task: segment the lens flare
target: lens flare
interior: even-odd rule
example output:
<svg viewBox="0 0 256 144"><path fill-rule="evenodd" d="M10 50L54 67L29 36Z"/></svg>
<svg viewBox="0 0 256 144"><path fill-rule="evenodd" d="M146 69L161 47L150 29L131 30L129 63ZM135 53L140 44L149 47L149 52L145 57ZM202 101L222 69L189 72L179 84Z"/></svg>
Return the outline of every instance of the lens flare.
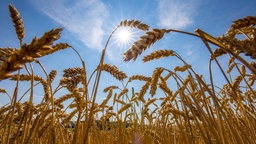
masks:
<svg viewBox="0 0 256 144"><path fill-rule="evenodd" d="M126 27L122 27L118 28L114 35L113 35L115 43L119 47L122 49L124 49L131 45L132 43L133 40L134 42L134 32L130 29L132 28Z"/></svg>

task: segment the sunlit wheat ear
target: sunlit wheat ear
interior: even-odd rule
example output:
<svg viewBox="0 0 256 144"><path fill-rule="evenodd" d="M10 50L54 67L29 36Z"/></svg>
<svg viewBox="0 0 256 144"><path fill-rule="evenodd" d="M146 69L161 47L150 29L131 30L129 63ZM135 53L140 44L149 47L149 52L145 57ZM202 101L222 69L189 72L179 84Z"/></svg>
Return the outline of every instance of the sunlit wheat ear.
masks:
<svg viewBox="0 0 256 144"><path fill-rule="evenodd" d="M44 33L42 37L38 38L34 37L30 44L23 44L21 48L21 53L24 53L31 57L35 58L43 56L45 52L47 52L49 50L54 49L50 46L54 43L53 42L59 39L61 35L62 28L56 28L58 29L53 29L49 31ZM57 48L55 47L54 47L55 49Z"/></svg>
<svg viewBox="0 0 256 144"><path fill-rule="evenodd" d="M52 70L49 74L47 80L47 82L52 83L55 78L57 74L57 71L56 70Z"/></svg>
<svg viewBox="0 0 256 144"><path fill-rule="evenodd" d="M147 81L151 81L151 77L147 77L142 75L134 75L130 77L128 81L129 82L133 81L134 80Z"/></svg>
<svg viewBox="0 0 256 144"><path fill-rule="evenodd" d="M243 76L239 75L241 76L237 76L232 84L233 89L235 90L239 90L239 86L242 80L243 80Z"/></svg>
<svg viewBox="0 0 256 144"><path fill-rule="evenodd" d="M6 90L1 88L0 89L0 93L6 93Z"/></svg>
<svg viewBox="0 0 256 144"><path fill-rule="evenodd" d="M105 71L109 73L117 79L120 80L122 80L128 77L126 75L124 72L120 71L119 70L116 66L112 66L108 64L102 64L100 68L99 66L100 69Z"/></svg>
<svg viewBox="0 0 256 144"><path fill-rule="evenodd" d="M156 68L153 72L151 84L151 87L150 92L151 96L154 96L156 92L158 80L160 76L164 69L162 68Z"/></svg>
<svg viewBox="0 0 256 144"><path fill-rule="evenodd" d="M113 116L116 116L116 113L114 112L109 111L107 112L105 117L107 117L104 119L108 119Z"/></svg>
<svg viewBox="0 0 256 144"><path fill-rule="evenodd" d="M109 86L104 89L103 92L108 92L109 90L116 89L119 87L117 86L116 86L112 85L114 86Z"/></svg>
<svg viewBox="0 0 256 144"><path fill-rule="evenodd" d="M129 103L130 104L127 104L122 107L118 110L118 114L120 114L126 110L133 105Z"/></svg>
<svg viewBox="0 0 256 144"><path fill-rule="evenodd" d="M62 122L63 124L68 123L69 123L71 119L75 116L76 113L78 113L78 110L76 109L72 111L68 116L68 117L65 118Z"/></svg>
<svg viewBox="0 0 256 144"><path fill-rule="evenodd" d="M104 99L102 103L101 103L99 107L102 108L104 108L108 102L110 98L111 98L113 93L112 89L110 90L109 91L109 92L106 98L107 99Z"/></svg>
<svg viewBox="0 0 256 144"><path fill-rule="evenodd" d="M64 70L63 73L64 71L63 77L73 77L77 75L81 75L84 74L84 69L82 68L76 67L78 68L69 68Z"/></svg>
<svg viewBox="0 0 256 144"><path fill-rule="evenodd" d="M135 42L134 43L124 54L124 61L128 61L132 59L135 60L136 60L137 56L141 54L144 50L148 48L158 40L159 40L165 35L163 34L170 32L164 29L154 29L145 33L147 34L142 36L141 35L140 40L139 40Z"/></svg>
<svg viewBox="0 0 256 144"><path fill-rule="evenodd" d="M0 66L0 79L2 79L10 77L11 73L12 72L22 68L22 65L26 63L27 62L32 62L34 59L42 56L43 55L39 53L51 49L50 45L56 40L59 39L62 29L61 28L55 29L49 31L49 32L44 33L44 34L40 39L34 38L29 45L25 44L21 45L21 46L20 50L15 50L9 57L7 61L3 62L2 63Z"/></svg>
<svg viewBox="0 0 256 144"><path fill-rule="evenodd" d="M70 44L64 43L58 43L52 46L49 46L50 49L48 50L42 51L37 54L41 56L45 56L51 54L52 54L60 50L63 50L72 46L68 45Z"/></svg>
<svg viewBox="0 0 256 144"><path fill-rule="evenodd" d="M143 57L143 62L147 62L155 59L159 59L163 57L174 56L174 51L172 50L159 50L155 51L150 54Z"/></svg>
<svg viewBox="0 0 256 144"><path fill-rule="evenodd" d="M44 93L45 93L44 95L46 99L47 101L48 99L50 95L49 96L50 92L49 94L50 90L49 92L49 86L45 80L41 77L37 75L36 75L33 77L35 81L39 81L42 85L44 89ZM13 75L11 79L12 80L17 80L19 76L19 80L22 81L28 81L32 80L32 76L24 74L19 74L21 75Z"/></svg>
<svg viewBox="0 0 256 144"><path fill-rule="evenodd" d="M123 105L127 104L123 101L118 99L114 99L114 101Z"/></svg>
<svg viewBox="0 0 256 144"><path fill-rule="evenodd" d="M63 102L69 99L74 97L74 95L72 94L66 94L60 97L56 100L54 102L55 105L59 105Z"/></svg>
<svg viewBox="0 0 256 144"><path fill-rule="evenodd" d="M8 60L8 59L11 55L13 53L16 51L19 51L15 48L11 48L7 47L8 48L0 48L0 63L1 61L4 62Z"/></svg>
<svg viewBox="0 0 256 144"><path fill-rule="evenodd" d="M245 27L252 26L250 25L255 26L256 24L256 16L247 16L247 17L239 19L234 21L227 33L229 35L227 36L234 37L237 32L235 31L238 29L240 29Z"/></svg>
<svg viewBox="0 0 256 144"><path fill-rule="evenodd" d="M246 74L246 69L245 65L241 65L240 68L240 69L242 76L245 76Z"/></svg>
<svg viewBox="0 0 256 144"><path fill-rule="evenodd" d="M161 81L160 85L159 83L159 88L160 88L169 96L173 95L172 94L172 92L167 85L167 84L165 79L160 77Z"/></svg>
<svg viewBox="0 0 256 144"><path fill-rule="evenodd" d="M124 89L123 89L117 97L119 100L121 96L122 96L128 92L128 89L126 88Z"/></svg>
<svg viewBox="0 0 256 144"><path fill-rule="evenodd" d="M227 72L228 73L230 73L237 64L235 63L231 63L233 64L229 65Z"/></svg>
<svg viewBox="0 0 256 144"><path fill-rule="evenodd" d="M23 37L24 39L25 34L24 25L22 19L20 15L20 13L14 6L10 5L8 5L8 6L12 20L13 21L17 36L20 41L21 44L22 42Z"/></svg>
<svg viewBox="0 0 256 144"><path fill-rule="evenodd" d="M142 21L134 20L123 20L125 21L121 21L119 25L120 26L136 28L140 29L144 31L146 31L150 28L149 27L148 25L141 22Z"/></svg>
<svg viewBox="0 0 256 144"><path fill-rule="evenodd" d="M144 104L144 107L147 107L151 104L157 100L157 98L153 98L149 100Z"/></svg>
<svg viewBox="0 0 256 144"><path fill-rule="evenodd" d="M149 87L151 82L146 82L142 87L138 95L138 99L144 103L145 103L145 101L144 96L147 91Z"/></svg>
<svg viewBox="0 0 256 144"><path fill-rule="evenodd" d="M220 56L223 56L221 55L228 53L226 51L221 48L216 48L218 49L214 50L213 54L211 56L211 60L212 60Z"/></svg>
<svg viewBox="0 0 256 144"><path fill-rule="evenodd" d="M181 66L177 66L173 69L176 71L184 72L185 71L190 68L191 68L191 66L187 64L183 65L185 66L179 67Z"/></svg>

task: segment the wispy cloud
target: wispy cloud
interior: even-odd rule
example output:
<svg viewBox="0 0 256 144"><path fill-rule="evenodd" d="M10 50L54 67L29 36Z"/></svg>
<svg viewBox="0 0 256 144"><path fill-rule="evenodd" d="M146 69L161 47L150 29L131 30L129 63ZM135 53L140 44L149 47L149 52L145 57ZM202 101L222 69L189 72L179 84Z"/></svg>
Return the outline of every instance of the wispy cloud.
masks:
<svg viewBox="0 0 256 144"><path fill-rule="evenodd" d="M157 0L158 4L158 6L157 8L159 21L158 25L162 27L169 28L184 28L193 23L193 17L196 11L198 0Z"/></svg>
<svg viewBox="0 0 256 144"><path fill-rule="evenodd" d="M103 36L104 32L102 28L103 26L103 22L106 18L108 14L108 10L102 1L98 0L78 0L74 1L68 0L38 0L32 2L35 6L52 19L59 24L75 35L78 39L88 47L94 49L102 49L102 44Z"/></svg>

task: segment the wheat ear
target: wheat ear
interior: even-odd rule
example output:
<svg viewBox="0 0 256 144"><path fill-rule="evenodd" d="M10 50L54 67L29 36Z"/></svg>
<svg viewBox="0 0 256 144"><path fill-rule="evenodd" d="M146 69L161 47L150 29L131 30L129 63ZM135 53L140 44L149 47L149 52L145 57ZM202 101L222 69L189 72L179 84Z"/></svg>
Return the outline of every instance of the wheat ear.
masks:
<svg viewBox="0 0 256 144"><path fill-rule="evenodd" d="M240 29L244 27L247 27L251 25L256 25L256 16L247 16L247 17L239 19L234 21L227 33L230 37L234 37L236 33L236 31L234 30Z"/></svg>
<svg viewBox="0 0 256 144"><path fill-rule="evenodd" d="M120 71L119 70L116 66L112 66L108 64L105 64L105 63L101 65L100 69L105 71L109 73L117 79L120 80L122 80L128 77L126 75L124 72Z"/></svg>
<svg viewBox="0 0 256 144"><path fill-rule="evenodd" d="M20 40L20 45L22 42L23 37L24 39L25 34L24 25L22 19L20 15L20 13L14 6L10 5L8 5L9 11L10 11L10 15L14 24L14 25L18 39Z"/></svg>
<svg viewBox="0 0 256 144"><path fill-rule="evenodd" d="M159 59L163 57L174 56L174 51L172 50L159 50L155 51L150 54L143 57L143 62L147 62L155 59Z"/></svg>
<svg viewBox="0 0 256 144"><path fill-rule="evenodd" d="M141 35L140 40L139 40L135 42L134 43L131 48L130 48L124 53L123 58L124 56L124 61L128 61L132 59L135 60L136 60L137 56L141 54L144 50L148 48L157 41L161 39L164 35L166 33L170 32L170 31L163 29L154 29L145 33L147 34L142 36Z"/></svg>
<svg viewBox="0 0 256 144"><path fill-rule="evenodd" d="M148 25L141 22L142 21L134 20L123 20L125 21L121 21L119 25L120 26L128 27L137 28L141 30L146 31L150 28L149 27Z"/></svg>

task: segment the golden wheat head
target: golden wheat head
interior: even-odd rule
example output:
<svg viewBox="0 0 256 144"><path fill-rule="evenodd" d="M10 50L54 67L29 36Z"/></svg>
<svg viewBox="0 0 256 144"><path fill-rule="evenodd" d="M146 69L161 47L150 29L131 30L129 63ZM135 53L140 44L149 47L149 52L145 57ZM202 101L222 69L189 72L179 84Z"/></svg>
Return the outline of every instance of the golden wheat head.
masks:
<svg viewBox="0 0 256 144"><path fill-rule="evenodd" d="M122 80L128 77L126 75L124 72L120 71L119 70L116 66L112 66L108 64L104 64L106 63L103 64L99 67L100 69L105 71L109 73L117 79L120 80Z"/></svg>
<svg viewBox="0 0 256 144"><path fill-rule="evenodd" d="M146 32L146 35L141 36L139 41L134 42L134 43L131 48L130 48L123 54L124 60L124 61L128 61L132 59L135 60L136 60L137 56L141 54L144 50L148 48L158 40L159 40L163 37L165 33L170 32L164 29L154 29L151 31Z"/></svg>
<svg viewBox="0 0 256 144"><path fill-rule="evenodd" d="M245 28L243 27L248 27L252 25L255 26L256 24L256 16L247 16L247 17L239 19L234 21L227 33L229 35L227 36L234 37L237 32L235 31L238 29Z"/></svg>
<svg viewBox="0 0 256 144"><path fill-rule="evenodd" d="M20 15L20 13L14 6L10 5L8 5L9 11L10 11L10 15L14 24L14 25L16 32L17 36L21 43L22 43L22 39L24 38L25 34L24 25L22 19Z"/></svg>
<svg viewBox="0 0 256 144"><path fill-rule="evenodd" d="M148 25L141 22L142 21L134 20L123 20L125 21L121 21L119 25L120 26L136 28L140 29L144 31L146 31L150 28L149 27Z"/></svg>
<svg viewBox="0 0 256 144"><path fill-rule="evenodd" d="M155 51L150 54L143 57L143 62L147 62L155 59L159 59L163 57L174 56L174 51L172 50L159 50Z"/></svg>

